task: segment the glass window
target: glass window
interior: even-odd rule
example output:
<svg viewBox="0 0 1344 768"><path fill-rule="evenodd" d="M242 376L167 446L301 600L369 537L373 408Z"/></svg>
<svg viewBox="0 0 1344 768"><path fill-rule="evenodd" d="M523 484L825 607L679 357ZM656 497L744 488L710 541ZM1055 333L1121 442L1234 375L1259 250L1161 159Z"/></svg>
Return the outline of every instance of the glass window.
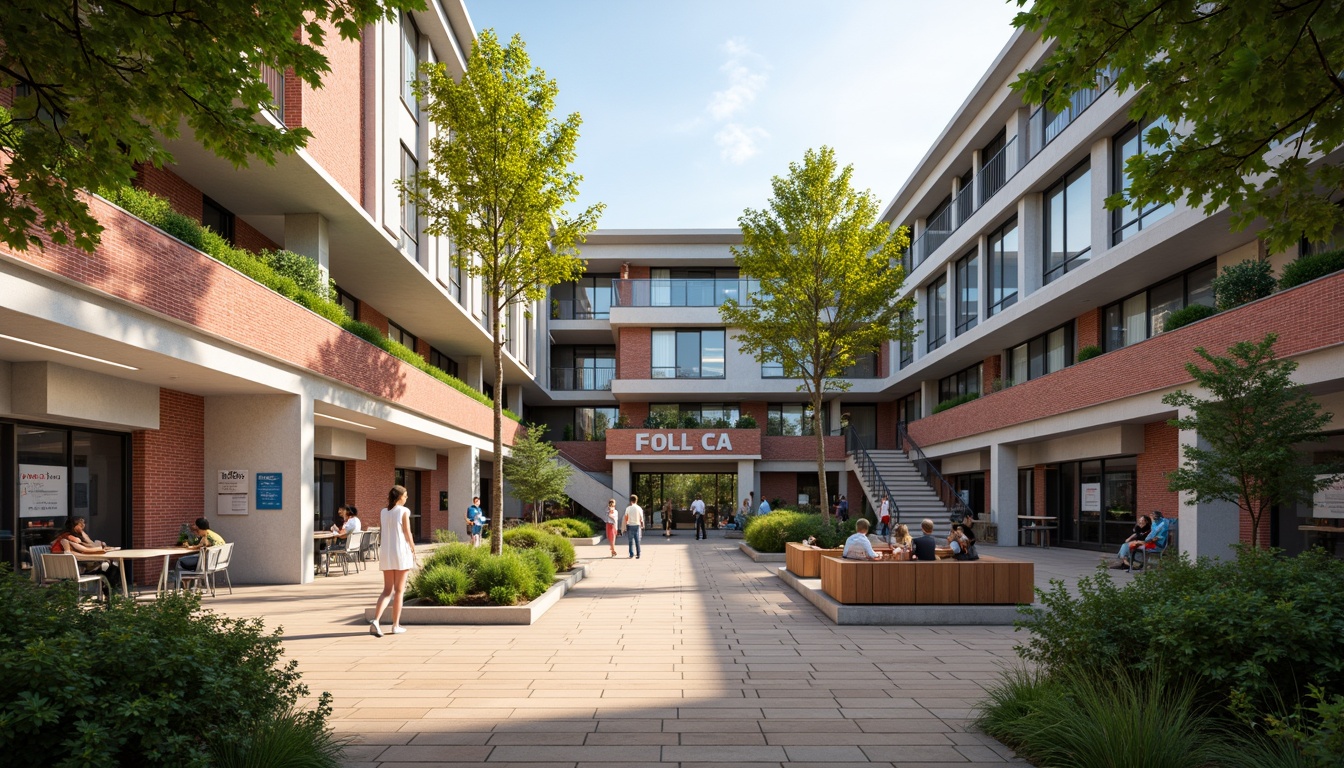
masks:
<svg viewBox="0 0 1344 768"><path fill-rule="evenodd" d="M1103 341L1107 351L1122 348L1163 332L1166 319L1171 313L1194 304L1213 306L1212 280L1216 272L1216 261L1210 261L1169 279L1103 309L1104 324Z"/></svg>
<svg viewBox="0 0 1344 768"><path fill-rule="evenodd" d="M358 300L352 295L338 287L336 289L337 303L343 307L350 318L355 320L359 320L358 305Z"/></svg>
<svg viewBox="0 0 1344 768"><path fill-rule="evenodd" d="M969 394L980 394L982 390L983 363L978 363L970 367L950 376L941 379L939 383L939 403L944 402L951 399Z"/></svg>
<svg viewBox="0 0 1344 768"><path fill-rule="evenodd" d="M1014 304L1018 295L1018 231L1015 217L989 236L988 242L989 276L989 302L988 315L993 315Z"/></svg>
<svg viewBox="0 0 1344 768"><path fill-rule="evenodd" d="M725 331L721 329L693 330L665 330L659 329L652 332L652 378L723 378L725 374Z"/></svg>
<svg viewBox="0 0 1344 768"><path fill-rule="evenodd" d="M922 417L922 394L919 390L899 400L898 408L900 420L908 423L918 420Z"/></svg>
<svg viewBox="0 0 1344 768"><path fill-rule="evenodd" d="M614 426L619 418L619 408L613 407L581 407L575 409L575 439L592 441L605 439L606 430Z"/></svg>
<svg viewBox="0 0 1344 768"><path fill-rule="evenodd" d="M1194 269L1186 275L1187 292L1186 306L1198 304L1211 307L1215 306L1212 282L1216 274L1217 267L1216 262L1211 262L1205 265Z"/></svg>
<svg viewBox="0 0 1344 768"><path fill-rule="evenodd" d="M417 101L414 91L413 84L419 77L420 60L419 53L419 36L418 29L408 13L403 13L401 26L402 38L401 67L402 85L402 97L403 101L413 116L417 116Z"/></svg>
<svg viewBox="0 0 1344 768"><path fill-rule="evenodd" d="M811 405L807 403L775 403L768 405L767 412L766 434L777 436L814 436ZM824 434L829 433L829 409L822 409L822 429Z"/></svg>
<svg viewBox="0 0 1344 768"><path fill-rule="evenodd" d="M1131 184L1131 178L1126 165L1131 158L1144 154L1152 149L1145 135L1152 127L1170 127L1165 117L1132 126L1117 137L1113 146L1113 166L1112 193L1127 193ZM1171 204L1151 203L1144 208L1128 205L1112 212L1112 243L1116 244L1133 235L1170 213L1174 209Z"/></svg>
<svg viewBox="0 0 1344 768"><path fill-rule="evenodd" d="M1072 363L1073 339L1072 324L1066 324L1011 348L1008 353L1009 384L1016 384L1061 370Z"/></svg>
<svg viewBox="0 0 1344 768"><path fill-rule="evenodd" d="M1085 162L1046 192L1044 268L1046 284L1088 261L1090 251L1091 226L1090 189L1090 168Z"/></svg>
<svg viewBox="0 0 1344 768"><path fill-rule="evenodd" d="M418 261L418 206L415 200L401 195L401 246L412 259ZM418 164L414 155L402 144L402 169L401 177L403 182L411 191L417 187L418 175Z"/></svg>
<svg viewBox="0 0 1344 768"><path fill-rule="evenodd" d="M453 360L434 347L430 348L430 356L428 361L431 365L452 376L458 376L458 366L457 362Z"/></svg>
<svg viewBox="0 0 1344 768"><path fill-rule="evenodd" d="M929 285L926 291L927 341L927 350L931 352L946 343L947 337L947 279L945 275Z"/></svg>
<svg viewBox="0 0 1344 768"><path fill-rule="evenodd" d="M391 340L402 344L412 351L416 351L417 340L415 336L411 334L394 322L389 321L389 330L387 336Z"/></svg>
<svg viewBox="0 0 1344 768"><path fill-rule="evenodd" d="M1028 368L1029 354L1028 345L1024 343L1015 347L1010 350L1010 384L1017 384L1029 380L1029 372Z"/></svg>
<svg viewBox="0 0 1344 768"><path fill-rule="evenodd" d="M957 320L956 333L960 335L973 328L978 321L979 283L979 253L974 250L957 261L955 269L956 279L956 316Z"/></svg>
<svg viewBox="0 0 1344 768"><path fill-rule="evenodd" d="M202 224L213 231L228 242L232 244L235 238L235 215L224 207L208 197L203 197Z"/></svg>
<svg viewBox="0 0 1344 768"><path fill-rule="evenodd" d="M1150 289L1148 293L1149 337L1163 333L1166 319L1171 313L1183 308L1184 303L1184 282L1182 276L1178 276Z"/></svg>
<svg viewBox="0 0 1344 768"><path fill-rule="evenodd" d="M903 368L908 366L913 362L914 356L914 343L913 338L907 338L900 341L900 366ZM908 311L902 311L900 315L902 327L908 327L911 323L911 313Z"/></svg>

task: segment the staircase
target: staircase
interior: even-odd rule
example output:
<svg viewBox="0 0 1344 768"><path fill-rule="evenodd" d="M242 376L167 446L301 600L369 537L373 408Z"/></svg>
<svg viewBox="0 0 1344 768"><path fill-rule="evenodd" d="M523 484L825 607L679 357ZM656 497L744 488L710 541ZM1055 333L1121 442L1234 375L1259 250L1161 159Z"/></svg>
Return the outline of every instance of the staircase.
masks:
<svg viewBox="0 0 1344 768"><path fill-rule="evenodd" d="M604 516L608 500L614 498L618 499L618 508L622 496L610 487L612 482L611 475L587 472L561 454L557 456L557 460L571 467L572 471L564 492L576 503L583 507L599 525L599 532L606 521Z"/></svg>
<svg viewBox="0 0 1344 768"><path fill-rule="evenodd" d="M950 530L949 513L946 505L923 478L905 452L898 450L868 450L867 454L871 461L894 504L893 523L905 523L915 537L919 535L921 521L926 518L933 520L935 537L945 538ZM847 463L847 468L853 470L858 477L865 493L874 509L878 507L883 492L880 487L871 489L863 473L857 470L852 454Z"/></svg>

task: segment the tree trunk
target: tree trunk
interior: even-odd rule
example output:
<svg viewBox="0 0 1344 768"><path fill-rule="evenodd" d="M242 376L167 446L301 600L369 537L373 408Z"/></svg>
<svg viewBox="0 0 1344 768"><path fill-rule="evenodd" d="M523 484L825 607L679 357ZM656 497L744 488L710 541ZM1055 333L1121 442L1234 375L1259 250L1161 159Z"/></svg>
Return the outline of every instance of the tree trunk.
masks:
<svg viewBox="0 0 1344 768"><path fill-rule="evenodd" d="M828 492L827 475L825 465L825 435L822 429L821 409L822 405L822 390L819 383L812 394L812 413L813 429L816 442L816 456L820 497L818 503L822 511L823 520L829 522L830 518L830 510Z"/></svg>
<svg viewBox="0 0 1344 768"><path fill-rule="evenodd" d="M498 307L493 307L492 316L492 334L494 369L493 426L493 442L494 460L491 483L492 488L491 511L492 520L491 541L491 553L495 555L502 554L503 508L503 473L502 418L503 368L502 364L501 311Z"/></svg>

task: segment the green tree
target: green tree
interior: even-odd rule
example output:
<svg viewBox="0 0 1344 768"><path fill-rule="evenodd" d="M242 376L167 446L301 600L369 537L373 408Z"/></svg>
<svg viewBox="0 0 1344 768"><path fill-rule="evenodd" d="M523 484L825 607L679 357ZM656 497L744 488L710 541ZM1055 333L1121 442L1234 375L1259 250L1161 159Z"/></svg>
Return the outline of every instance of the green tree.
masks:
<svg viewBox="0 0 1344 768"><path fill-rule="evenodd" d="M1180 430L1193 430L1208 447L1182 446L1184 464L1168 475L1170 490L1192 492L1196 502L1233 501L1251 518L1253 543L1259 546L1259 528L1264 512L1274 505L1287 505L1310 500L1314 493L1335 481L1339 467L1306 463L1295 445L1325 440L1322 429L1331 422L1332 414L1322 412L1306 389L1291 382L1298 363L1276 358L1273 348L1277 335L1270 333L1260 343L1238 342L1229 348L1227 357L1214 356L1201 347L1194 350L1208 367L1187 363L1186 368L1197 386L1212 396L1204 400L1183 389L1164 395L1163 403L1189 410L1190 414L1167 422Z"/></svg>
<svg viewBox="0 0 1344 768"><path fill-rule="evenodd" d="M260 68L287 72L316 88L331 67L321 49L332 27L344 39L356 39L366 25L394 17L402 9L423 7L423 0L270 0L263 6L244 0L121 0L103 3L11 0L0 4L0 93L18 86L9 109L0 108L0 241L17 251L42 245L41 233L92 252L102 231L79 192L128 185L139 162L158 166L174 162L162 141L178 137L184 124L201 146L240 167L255 157L272 164L277 154L296 152L312 134L305 128L286 129L255 118L273 102Z"/></svg>
<svg viewBox="0 0 1344 768"><path fill-rule="evenodd" d="M857 192L851 185L852 165L838 169L833 148L806 151L802 164L790 163L788 176L772 178L773 196L765 210L747 209L739 219L744 242L732 251L742 273L760 284L744 302L730 299L719 310L726 325L739 329L738 340L742 350L760 362L780 362L786 377L803 379L798 389L807 393L811 407L821 507L829 515L822 422L822 402L827 391L844 391L851 385L841 377L845 368L889 341L913 338L912 322L901 320L900 312L913 309L913 298L898 300L905 275L898 258L910 241L905 227L893 229L879 219L879 203L870 191Z"/></svg>
<svg viewBox="0 0 1344 768"><path fill-rule="evenodd" d="M544 501L561 501L565 499L565 488L572 471L572 467L557 460L559 452L553 445L542 438L547 429L544 425L528 424L515 439L510 456L505 458L503 464L503 479L513 487L513 496L526 503L534 503L533 522L540 522L540 512Z"/></svg>
<svg viewBox="0 0 1344 768"><path fill-rule="evenodd" d="M1129 115L1136 121L1168 117L1170 122L1147 131L1151 151L1126 163L1131 182L1127 196L1115 195L1106 201L1111 208L1181 200L1210 214L1227 204L1234 228L1244 228L1262 217L1269 224L1261 234L1272 250L1281 251L1305 237L1324 242L1344 220L1344 211L1330 200L1344 188L1344 169L1335 163L1311 163L1337 150L1344 141L1344 17L1340 1L1248 0L1014 0L1026 9L1018 14L1013 24L1055 39L1058 45L1037 69L1022 73L1015 85L1027 101L1063 110L1071 94L1094 87L1099 69L1113 69L1117 88L1137 90Z"/></svg>
<svg viewBox="0 0 1344 768"><path fill-rule="evenodd" d="M454 264L481 281L488 300L494 364L494 456L503 457L502 420L504 319L515 302L527 307L545 297L548 286L578 279L585 269L576 247L593 228L604 206L597 204L572 217L564 208L577 199L580 176L570 171L581 118L576 112L560 123L551 116L558 87L542 70L533 68L520 36L503 48L491 30L484 30L476 40L461 82L455 81L442 63L425 66L426 78L416 83L417 95L427 102L427 114L438 129L430 143L430 161L413 184L399 184L403 196L415 200L428 220L427 233L452 239ZM502 552L503 472L493 475L491 552Z"/></svg>

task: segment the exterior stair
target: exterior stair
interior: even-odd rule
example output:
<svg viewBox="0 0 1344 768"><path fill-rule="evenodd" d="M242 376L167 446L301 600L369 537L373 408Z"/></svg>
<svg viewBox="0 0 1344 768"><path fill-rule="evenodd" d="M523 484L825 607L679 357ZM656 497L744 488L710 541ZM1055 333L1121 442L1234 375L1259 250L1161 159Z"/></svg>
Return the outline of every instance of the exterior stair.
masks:
<svg viewBox="0 0 1344 768"><path fill-rule="evenodd" d="M950 530L949 512L946 505L923 478L904 450L868 450L867 454L871 460L894 503L893 524L904 523L910 528L912 535L918 536L922 519L928 518L934 522L934 536L941 539L946 537ZM847 457L847 468L856 475L873 510L878 508L882 493L880 486L870 482L856 462L854 453Z"/></svg>
<svg viewBox="0 0 1344 768"><path fill-rule="evenodd" d="M600 533L606 521L604 515L609 499L614 498L621 500L622 496L611 487L611 476L606 474L586 471L560 453L557 460L570 466L572 470L565 492L575 503L586 511L598 525Z"/></svg>

